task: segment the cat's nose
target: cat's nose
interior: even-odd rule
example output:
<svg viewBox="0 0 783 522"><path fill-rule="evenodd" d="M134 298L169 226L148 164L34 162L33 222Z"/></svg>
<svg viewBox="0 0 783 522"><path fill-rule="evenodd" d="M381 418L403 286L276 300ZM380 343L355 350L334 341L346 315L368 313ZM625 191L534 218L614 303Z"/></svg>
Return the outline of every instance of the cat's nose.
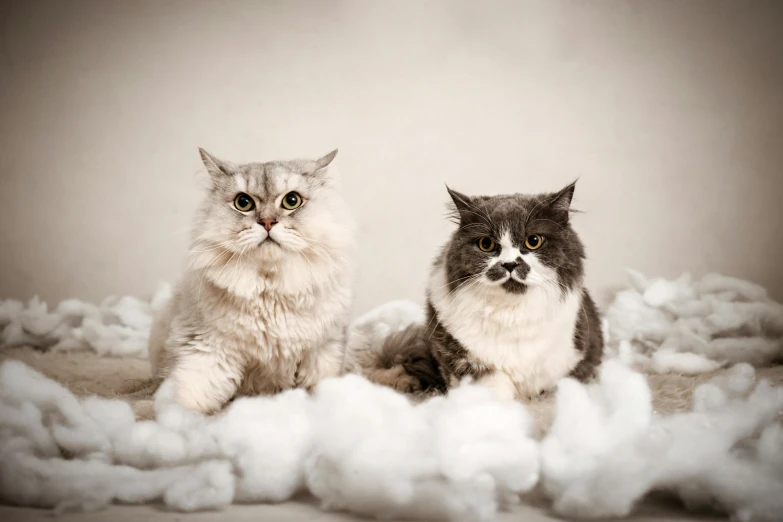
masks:
<svg viewBox="0 0 783 522"><path fill-rule="evenodd" d="M501 266L511 273L512 272L519 266L519 263L515 262L505 262L507 263L502 263Z"/></svg>
<svg viewBox="0 0 783 522"><path fill-rule="evenodd" d="M263 225L266 231L269 232L274 225L277 224L277 220L273 218L268 218L266 219L261 219L260 218L259 223Z"/></svg>

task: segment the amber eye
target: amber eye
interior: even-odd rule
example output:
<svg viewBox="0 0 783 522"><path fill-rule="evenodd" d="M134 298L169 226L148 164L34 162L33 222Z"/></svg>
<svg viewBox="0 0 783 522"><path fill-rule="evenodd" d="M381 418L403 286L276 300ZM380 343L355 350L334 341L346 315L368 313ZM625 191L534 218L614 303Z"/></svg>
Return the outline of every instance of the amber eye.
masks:
<svg viewBox="0 0 783 522"><path fill-rule="evenodd" d="M493 239L486 236L479 239L478 244L480 249L485 252L490 252L495 251L496 245Z"/></svg>
<svg viewBox="0 0 783 522"><path fill-rule="evenodd" d="M235 197L234 204L236 209L245 212L252 210L255 206L254 200L248 195L244 193L240 193Z"/></svg>
<svg viewBox="0 0 783 522"><path fill-rule="evenodd" d="M525 246L530 250L537 250L542 246L544 242L544 237L534 234L527 237L525 241Z"/></svg>
<svg viewBox="0 0 783 522"><path fill-rule="evenodd" d="M302 204L302 200L300 195L296 192L290 192L284 196L282 202L282 207L288 210L293 210L297 208Z"/></svg>

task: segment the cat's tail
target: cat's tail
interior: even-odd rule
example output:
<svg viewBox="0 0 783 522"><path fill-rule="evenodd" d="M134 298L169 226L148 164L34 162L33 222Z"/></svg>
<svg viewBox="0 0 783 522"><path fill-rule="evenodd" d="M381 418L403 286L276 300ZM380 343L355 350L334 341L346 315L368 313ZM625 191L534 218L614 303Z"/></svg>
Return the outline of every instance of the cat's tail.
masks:
<svg viewBox="0 0 783 522"><path fill-rule="evenodd" d="M374 347L364 353L360 358L361 373L372 382L393 388L401 392L416 395L428 395L446 392L446 385L437 360L433 354L431 342L428 338L428 330L423 324L414 324L389 335L380 346Z"/></svg>
<svg viewBox="0 0 783 522"><path fill-rule="evenodd" d="M162 382L162 379L153 377L148 379L138 380L129 380L123 381L118 392L119 395L126 399L140 399L151 398L157 390Z"/></svg>

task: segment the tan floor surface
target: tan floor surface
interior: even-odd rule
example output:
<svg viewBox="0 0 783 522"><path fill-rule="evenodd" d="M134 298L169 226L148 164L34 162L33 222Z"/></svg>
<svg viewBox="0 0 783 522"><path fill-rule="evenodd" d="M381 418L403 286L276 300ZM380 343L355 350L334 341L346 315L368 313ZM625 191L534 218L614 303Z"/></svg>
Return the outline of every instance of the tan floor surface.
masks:
<svg viewBox="0 0 783 522"><path fill-rule="evenodd" d="M113 506L106 510L89 513L70 513L57 516L48 511L24 508L0 507L0 520L7 522L99 522L140 522L144 521L167 522L296 522L302 521L325 522L351 522L367 520L350 514L326 512L319 510L314 500L303 499L275 505L236 505L222 511L193 513L185 514L165 511L158 506ZM685 512L675 505L661 502L649 502L637 509L637 513L625 520L635 522L714 522L727 520L726 518L707 514L693 514ZM523 505L519 505L509 512L500 513L497 522L552 522L566 520L549 514L545 509Z"/></svg>

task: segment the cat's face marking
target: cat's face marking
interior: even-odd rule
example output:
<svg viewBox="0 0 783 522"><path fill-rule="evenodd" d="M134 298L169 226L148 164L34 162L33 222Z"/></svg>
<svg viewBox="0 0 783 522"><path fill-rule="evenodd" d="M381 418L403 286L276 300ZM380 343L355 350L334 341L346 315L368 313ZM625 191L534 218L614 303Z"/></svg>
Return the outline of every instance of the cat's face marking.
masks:
<svg viewBox="0 0 783 522"><path fill-rule="evenodd" d="M581 280L584 251L582 245L569 223L570 204L574 189L573 183L557 193L534 195L514 195L469 197L451 190L449 192L454 203L455 217L459 226L446 249L444 261L451 291L469 283L479 289L483 286L502 290L509 294L524 294L531 285L553 287L563 294Z"/></svg>
<svg viewBox="0 0 783 522"><path fill-rule="evenodd" d="M210 175L210 189L200 215L196 233L196 242L219 251L227 251L238 255L278 260L282 255L279 250L313 255L329 243L330 233L323 223L329 221L335 205L331 187L333 180L328 168L337 150L315 161L303 160L237 164L218 159L201 150L202 159Z"/></svg>

